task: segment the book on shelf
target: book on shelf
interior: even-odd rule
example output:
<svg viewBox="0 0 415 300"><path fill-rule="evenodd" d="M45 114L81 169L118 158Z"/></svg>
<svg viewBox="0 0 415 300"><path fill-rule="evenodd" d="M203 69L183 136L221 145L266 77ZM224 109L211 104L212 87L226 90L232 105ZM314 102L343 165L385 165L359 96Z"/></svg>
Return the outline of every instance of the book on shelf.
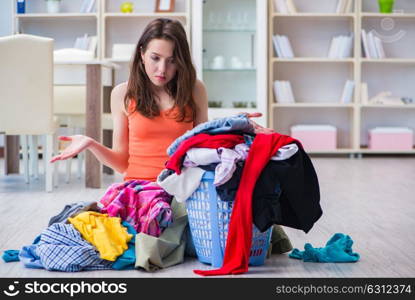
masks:
<svg viewBox="0 0 415 300"><path fill-rule="evenodd" d="M292 14L298 13L297 12L297 10L295 5L293 1L294 0L286 0L286 4L288 8L289 13Z"/></svg>
<svg viewBox="0 0 415 300"><path fill-rule="evenodd" d="M337 15L338 14L349 13L353 10L352 9L353 0L338 0L336 10Z"/></svg>
<svg viewBox="0 0 415 300"><path fill-rule="evenodd" d="M75 43L73 48L90 51L94 53L96 53L95 52L97 45L97 36L90 36L89 38L88 34L84 34L84 36L76 38Z"/></svg>
<svg viewBox="0 0 415 300"><path fill-rule="evenodd" d="M363 28L362 30L362 44L365 55L366 58L373 59L382 59L386 57L385 52L383 46L382 40L378 37L371 30L368 34Z"/></svg>
<svg viewBox="0 0 415 300"><path fill-rule="evenodd" d="M275 81L274 82L274 92L276 100L276 102L281 103L295 103L295 101L291 84L289 81L281 81L277 80Z"/></svg>
<svg viewBox="0 0 415 300"><path fill-rule="evenodd" d="M274 0L274 6L277 12L284 14L293 14L297 13L297 9L293 0Z"/></svg>
<svg viewBox="0 0 415 300"><path fill-rule="evenodd" d="M385 54L382 42L380 38L376 36L374 36L375 45L376 51L377 54L379 59L381 59L385 58Z"/></svg>
<svg viewBox="0 0 415 300"><path fill-rule="evenodd" d="M354 88L355 84L354 81L350 80L347 80L345 84L341 98L341 103L351 103L352 101Z"/></svg>
<svg viewBox="0 0 415 300"><path fill-rule="evenodd" d="M328 57L333 59L346 58L351 57L352 53L353 43L353 34L352 34L348 36L342 36L344 35L334 37L331 41L329 49Z"/></svg>
<svg viewBox="0 0 415 300"><path fill-rule="evenodd" d="M371 54L369 50L369 43L367 35L365 30L363 29L361 30L362 40L362 44L364 52L365 57L370 59L371 58L372 58Z"/></svg>
<svg viewBox="0 0 415 300"><path fill-rule="evenodd" d="M277 56L281 58L293 58L294 56L293 50L289 41L288 37L281 35L275 35L272 37L275 51Z"/></svg>
<svg viewBox="0 0 415 300"><path fill-rule="evenodd" d="M81 5L80 12L83 13L92 13L95 3L96 0L83 0L82 4Z"/></svg>
<svg viewBox="0 0 415 300"><path fill-rule="evenodd" d="M88 47L88 51L90 51L94 53L95 53L97 46L98 40L97 36L93 36L89 37Z"/></svg>
<svg viewBox="0 0 415 300"><path fill-rule="evenodd" d="M372 58L378 58L378 54L377 54L375 42L373 34L371 30L368 34L368 40L369 48L369 52Z"/></svg>
<svg viewBox="0 0 415 300"><path fill-rule="evenodd" d="M345 9L344 13L350 13L352 12L353 4L353 0L348 0L346 6L345 5Z"/></svg>

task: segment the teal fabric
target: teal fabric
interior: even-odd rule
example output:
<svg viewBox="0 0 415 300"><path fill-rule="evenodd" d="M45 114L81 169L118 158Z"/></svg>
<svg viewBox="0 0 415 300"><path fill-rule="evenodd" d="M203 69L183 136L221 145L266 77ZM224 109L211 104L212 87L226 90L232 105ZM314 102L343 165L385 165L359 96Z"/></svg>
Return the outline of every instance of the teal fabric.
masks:
<svg viewBox="0 0 415 300"><path fill-rule="evenodd" d="M135 241L137 232L136 231L133 226L131 226L128 222L124 221L123 220L122 225L127 228L128 233L134 235L128 244L128 249L120 256L117 259L112 266L113 269L120 270L130 270L135 268L136 255L135 254Z"/></svg>
<svg viewBox="0 0 415 300"><path fill-rule="evenodd" d="M18 258L19 252L19 250L6 250L3 252L2 259L7 263L9 262L20 261L19 256Z"/></svg>
<svg viewBox="0 0 415 300"><path fill-rule="evenodd" d="M310 243L306 243L304 247L304 251L301 251L295 248L289 255L290 258L299 259L305 262L355 262L359 260L360 256L358 253L354 253L352 250L353 241L349 235L345 235L341 233L335 233L330 239L327 243L325 247L319 248L314 248Z"/></svg>

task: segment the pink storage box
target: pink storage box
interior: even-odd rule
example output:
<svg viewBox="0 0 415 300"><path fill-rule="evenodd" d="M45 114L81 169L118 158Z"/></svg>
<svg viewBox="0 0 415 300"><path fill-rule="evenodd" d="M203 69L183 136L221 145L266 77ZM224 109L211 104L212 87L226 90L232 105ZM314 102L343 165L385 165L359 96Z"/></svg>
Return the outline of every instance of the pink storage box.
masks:
<svg viewBox="0 0 415 300"><path fill-rule="evenodd" d="M414 142L413 135L413 130L409 128L403 127L376 127L376 128L369 130L369 149L374 150L412 150Z"/></svg>
<svg viewBox="0 0 415 300"><path fill-rule="evenodd" d="M303 146L306 151L313 150L335 150L337 147L337 131L336 127L329 125L297 125L291 127L291 136L301 142Z"/></svg>

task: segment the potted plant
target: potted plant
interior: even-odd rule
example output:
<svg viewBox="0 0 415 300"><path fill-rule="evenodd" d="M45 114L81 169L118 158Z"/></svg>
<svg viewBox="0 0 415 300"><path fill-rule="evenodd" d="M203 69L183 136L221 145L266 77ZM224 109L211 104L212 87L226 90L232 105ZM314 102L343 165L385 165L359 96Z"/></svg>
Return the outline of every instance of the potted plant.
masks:
<svg viewBox="0 0 415 300"><path fill-rule="evenodd" d="M208 107L215 108L221 108L222 106L222 101L215 101L212 100L208 101Z"/></svg>
<svg viewBox="0 0 415 300"><path fill-rule="evenodd" d="M391 13L393 12L394 0L378 0L379 9L381 13Z"/></svg>
<svg viewBox="0 0 415 300"><path fill-rule="evenodd" d="M50 13L59 13L60 11L60 1L62 0L45 0L46 2L47 8L47 12Z"/></svg>
<svg viewBox="0 0 415 300"><path fill-rule="evenodd" d="M233 103L233 107L236 108L247 108L248 106L248 102L240 101L234 101Z"/></svg>

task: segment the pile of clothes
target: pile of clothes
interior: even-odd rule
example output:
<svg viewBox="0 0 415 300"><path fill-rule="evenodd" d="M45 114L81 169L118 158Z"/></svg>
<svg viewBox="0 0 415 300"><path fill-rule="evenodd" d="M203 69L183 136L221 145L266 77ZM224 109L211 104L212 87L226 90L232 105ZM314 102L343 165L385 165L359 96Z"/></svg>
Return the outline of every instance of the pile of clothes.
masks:
<svg viewBox="0 0 415 300"><path fill-rule="evenodd" d="M263 233L275 224L287 226L302 230L307 233L321 216L319 185L317 176L311 161L299 141L287 136L276 133L255 135L252 123L243 114L233 117L220 119L199 125L176 140L167 150L170 157L165 169L158 175L157 183L165 190L179 201L184 201L190 197L197 188L205 171L212 169L215 173L214 184L221 201L234 201L233 211L230 223L223 266L218 270L203 271L195 270L198 275L210 275L240 274L247 271L252 239L252 223Z"/></svg>
<svg viewBox="0 0 415 300"><path fill-rule="evenodd" d="M111 185L102 198L97 202L79 202L67 205L59 214L51 218L47 227L35 239L31 245L24 246L21 250L16 253L14 259L9 257L9 260L20 260L27 268L41 268L52 271L59 271L72 272L85 270L122 269L132 269L136 267L136 247L137 233L156 238L160 237L166 228L170 226L173 220L173 212L171 207L172 197L155 183L143 180L132 180Z"/></svg>
<svg viewBox="0 0 415 300"><path fill-rule="evenodd" d="M90 203L80 202L68 205L56 216L52 217L47 227L33 242L19 251L9 250L3 254L3 259L10 261L21 260L26 267L69 272L88 270L117 269L142 269L150 271L182 263L185 253L195 256L188 224L185 202L199 186L203 174L207 171L215 171L214 184L221 201L234 201L223 265L219 270L204 271L196 270L197 275L239 274L247 271L252 235L252 223L262 232L273 226L271 253L285 253L292 249L291 243L279 224L308 232L322 214L318 180L311 161L299 141L278 133L255 135L253 126L245 114L201 123L174 141L167 150L170 158L155 182L132 180L111 185L99 201Z"/></svg>

